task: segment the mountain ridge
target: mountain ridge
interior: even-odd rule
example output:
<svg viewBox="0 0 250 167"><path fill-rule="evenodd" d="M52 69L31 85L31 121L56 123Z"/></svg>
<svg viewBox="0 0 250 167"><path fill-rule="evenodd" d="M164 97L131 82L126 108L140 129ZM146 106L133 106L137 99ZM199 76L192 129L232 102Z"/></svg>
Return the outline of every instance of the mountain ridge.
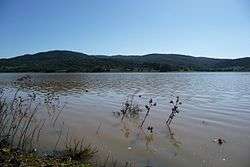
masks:
<svg viewBox="0 0 250 167"><path fill-rule="evenodd" d="M33 54L26 54L19 56L11 58L6 58L0 59L0 72L157 72L180 71L250 71L250 57L239 58L235 59L209 58L205 57L196 57L188 55L176 54L170 54L154 53L143 55L114 55L110 56L102 55L90 55L79 52L72 51L66 50L52 50L50 51L40 52Z"/></svg>

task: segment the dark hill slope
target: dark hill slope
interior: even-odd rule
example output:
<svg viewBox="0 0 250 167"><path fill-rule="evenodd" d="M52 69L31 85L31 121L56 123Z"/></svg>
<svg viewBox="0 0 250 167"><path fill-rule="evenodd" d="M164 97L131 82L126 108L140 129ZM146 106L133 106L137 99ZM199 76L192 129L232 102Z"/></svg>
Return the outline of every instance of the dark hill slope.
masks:
<svg viewBox="0 0 250 167"><path fill-rule="evenodd" d="M159 71L163 72L168 71L250 71L250 58L230 59L217 59L201 57L196 57L184 55L174 54L151 54L140 56L137 55L133 56L125 56L119 55L115 56L95 55L89 55L77 52L67 51L62 51L56 50L54 51L42 52L34 54L28 54L20 56L14 58L4 59L0 59L0 72L95 72L118 71Z"/></svg>

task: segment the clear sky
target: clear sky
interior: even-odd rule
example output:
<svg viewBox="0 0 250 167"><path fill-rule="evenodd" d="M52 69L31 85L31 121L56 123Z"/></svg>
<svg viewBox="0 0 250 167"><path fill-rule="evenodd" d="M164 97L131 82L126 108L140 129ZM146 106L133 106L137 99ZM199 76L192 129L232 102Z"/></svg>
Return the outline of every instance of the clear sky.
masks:
<svg viewBox="0 0 250 167"><path fill-rule="evenodd" d="M33 53L41 51L54 50L58 49L79 51L89 54L104 54L108 55L123 54L131 54L168 53L189 54L187 55L226 58L250 57L250 0L39 0L0 0L0 57L11 57L27 53Z"/></svg>

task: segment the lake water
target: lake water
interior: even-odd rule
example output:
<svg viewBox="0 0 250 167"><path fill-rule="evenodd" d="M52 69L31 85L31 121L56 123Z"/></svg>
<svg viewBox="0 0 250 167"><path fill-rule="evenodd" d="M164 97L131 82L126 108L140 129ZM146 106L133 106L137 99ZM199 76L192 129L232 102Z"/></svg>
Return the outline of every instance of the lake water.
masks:
<svg viewBox="0 0 250 167"><path fill-rule="evenodd" d="M136 166L171 166L182 167L186 166L199 167L250 167L250 73L65 73L67 74L60 73L42 74L28 73L32 78L33 82L32 86L26 87L21 87L23 92L34 91L42 96L52 92L59 96L66 105L63 111L63 118L66 126L70 128L73 135L79 138L85 135L86 141L96 144L100 151L99 156L105 157L110 151L114 158L123 161L130 161ZM144 106L151 97L158 105L152 108L149 118L146 120L144 129L148 126L153 126L154 130L152 134L138 130L138 124L146 112L141 113L141 118L133 118L122 120L114 116L113 112L119 112L123 103L129 95L134 95L135 102L137 103L145 110ZM180 112L173 121L172 128L174 136L170 135L168 130L164 124L171 110L170 100L173 100L175 96L179 96L182 103ZM0 86L12 91L21 85L14 84L14 80L26 74L10 74L2 73L0 76ZM223 138L226 142L220 146L212 140L217 137ZM49 143L56 139L52 136L50 140L44 142Z"/></svg>

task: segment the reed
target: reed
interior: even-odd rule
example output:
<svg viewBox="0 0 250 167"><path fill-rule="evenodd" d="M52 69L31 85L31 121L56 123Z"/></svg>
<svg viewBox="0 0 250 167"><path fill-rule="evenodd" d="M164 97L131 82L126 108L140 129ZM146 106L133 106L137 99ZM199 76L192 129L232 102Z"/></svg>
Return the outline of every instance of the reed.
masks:
<svg viewBox="0 0 250 167"><path fill-rule="evenodd" d="M67 141L63 140L64 121L61 126L62 120L59 118L65 105L62 107L58 106L61 104L58 98L50 97L49 99L45 99L44 104L34 92L26 94L22 93L19 88L12 97L6 96L4 89L0 88L0 161L0 166L18 166L21 162L29 166L36 166L41 164L35 165L35 161L39 161L50 164L48 166L57 166L61 163L71 166L78 166L82 164L87 166L88 162L97 152L97 148L90 144L86 144L82 141L68 140L69 137L67 133ZM33 152L37 150L36 146L41 142L39 139L45 127L55 128L57 123L60 125L60 129L54 148L54 153L49 157L38 156ZM57 147L61 142L65 142L64 144L65 148L62 149L58 155ZM22 77L16 81L24 83L27 78L30 83L30 77ZM44 118L40 116L47 113L49 115ZM44 110L44 105L46 105L48 110ZM66 162L65 159L70 159L70 162ZM6 151L7 149L7 153L1 154ZM72 145L71 141L75 141Z"/></svg>

